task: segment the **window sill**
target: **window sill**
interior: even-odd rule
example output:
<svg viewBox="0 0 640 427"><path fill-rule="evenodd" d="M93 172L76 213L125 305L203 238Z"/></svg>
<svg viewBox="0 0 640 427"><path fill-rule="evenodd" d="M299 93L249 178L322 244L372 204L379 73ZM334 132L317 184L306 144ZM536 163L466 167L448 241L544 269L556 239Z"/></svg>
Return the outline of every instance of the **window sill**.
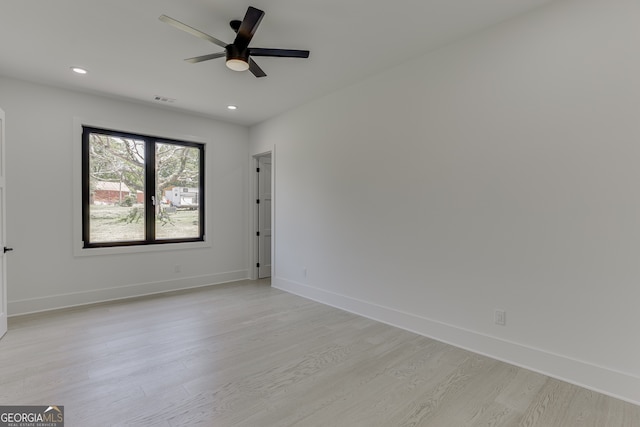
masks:
<svg viewBox="0 0 640 427"><path fill-rule="evenodd" d="M82 241L74 250L74 255L78 257L87 256L122 254L159 252L166 251L173 251L208 248L212 247L211 243L207 241L202 242L192 242L149 245L124 246L116 247L94 248L82 248Z"/></svg>

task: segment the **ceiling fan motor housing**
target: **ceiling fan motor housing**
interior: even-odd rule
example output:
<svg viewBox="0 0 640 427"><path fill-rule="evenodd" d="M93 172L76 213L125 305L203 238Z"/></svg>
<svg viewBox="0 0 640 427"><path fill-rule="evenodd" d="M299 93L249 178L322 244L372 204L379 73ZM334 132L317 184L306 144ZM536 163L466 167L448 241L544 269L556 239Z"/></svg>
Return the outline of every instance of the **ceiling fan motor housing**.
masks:
<svg viewBox="0 0 640 427"><path fill-rule="evenodd" d="M240 49L237 45L233 44L228 44L225 49L226 53L226 63L228 67L234 70L239 71L246 71L249 67L249 48Z"/></svg>

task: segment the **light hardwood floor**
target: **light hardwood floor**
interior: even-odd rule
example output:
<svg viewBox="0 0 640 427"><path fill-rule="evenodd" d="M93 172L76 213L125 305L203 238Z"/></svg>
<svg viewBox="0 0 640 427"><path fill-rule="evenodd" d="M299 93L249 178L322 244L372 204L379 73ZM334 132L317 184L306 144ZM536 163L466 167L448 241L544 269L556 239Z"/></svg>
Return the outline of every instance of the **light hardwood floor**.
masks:
<svg viewBox="0 0 640 427"><path fill-rule="evenodd" d="M624 402L420 336L273 289L266 281L245 282L13 318L8 333L0 343L0 404L65 405L66 427L123 425L146 426L462 426L640 426L640 407Z"/></svg>

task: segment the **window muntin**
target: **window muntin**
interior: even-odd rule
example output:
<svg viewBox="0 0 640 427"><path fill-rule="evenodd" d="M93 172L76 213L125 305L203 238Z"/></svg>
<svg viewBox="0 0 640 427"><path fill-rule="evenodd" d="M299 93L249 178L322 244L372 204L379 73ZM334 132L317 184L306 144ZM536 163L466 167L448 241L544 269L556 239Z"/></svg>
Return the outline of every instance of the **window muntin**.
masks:
<svg viewBox="0 0 640 427"><path fill-rule="evenodd" d="M139 245L178 242L195 242L204 240L204 144L173 140L88 127L83 127L82 149L83 181L83 248ZM169 197L177 192L179 198Z"/></svg>

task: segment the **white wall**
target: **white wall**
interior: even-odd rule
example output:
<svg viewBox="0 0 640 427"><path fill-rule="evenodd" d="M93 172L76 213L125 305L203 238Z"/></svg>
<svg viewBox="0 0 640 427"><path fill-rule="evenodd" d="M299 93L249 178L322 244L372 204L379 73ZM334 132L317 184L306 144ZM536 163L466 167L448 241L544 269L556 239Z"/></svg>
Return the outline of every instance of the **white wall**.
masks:
<svg viewBox="0 0 640 427"><path fill-rule="evenodd" d="M8 270L8 308L11 315L79 304L242 279L248 277L248 179L249 173L248 130L243 127L160 109L0 77L0 104L6 113L7 203L8 244L16 249L10 255ZM211 246L205 248L115 255L74 256L74 234L79 236L79 224L74 223L74 198L79 184L73 180L80 147L73 121L76 117L95 123L108 123L120 129L168 137L191 138L206 141L206 184L207 192L206 219ZM181 273L174 273L175 265L181 265Z"/></svg>
<svg viewBox="0 0 640 427"><path fill-rule="evenodd" d="M252 154L276 147L275 218L276 235L274 285L287 290L632 401L640 404L640 309L640 56L638 51L640 3L635 0L563 0L419 58L251 128ZM507 311L507 326L501 327L492 322L495 308Z"/></svg>

